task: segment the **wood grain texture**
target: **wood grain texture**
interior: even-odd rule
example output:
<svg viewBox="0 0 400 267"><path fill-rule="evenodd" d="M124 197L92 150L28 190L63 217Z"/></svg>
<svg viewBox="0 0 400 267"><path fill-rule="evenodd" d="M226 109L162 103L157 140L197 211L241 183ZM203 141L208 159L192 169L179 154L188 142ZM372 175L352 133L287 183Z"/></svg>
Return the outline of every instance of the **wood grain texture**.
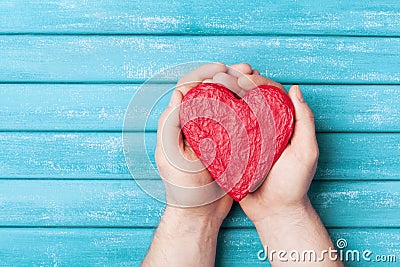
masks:
<svg viewBox="0 0 400 267"><path fill-rule="evenodd" d="M66 1L12 0L3 0L0 4L0 33L8 33L105 34L303 34L366 35L392 36L400 34L400 4L396 1L384 0L365 3L365 1L357 0L351 2L335 0L321 4L319 0L279 1L261 1L243 2L219 0L191 1L144 1L70 0Z"/></svg>
<svg viewBox="0 0 400 267"><path fill-rule="evenodd" d="M89 85L69 84L0 84L0 131L121 131L124 121L125 114L131 99L142 85L94 84ZM396 85L303 85L302 88L305 99L313 110L315 114L316 130L322 132L400 132L400 87ZM170 94L166 94L156 103L151 112L140 104L131 110L135 111L129 118L129 125L125 125L127 130L140 131L156 131L158 118L167 105ZM151 85L155 90L166 91L172 88L172 83L162 85ZM151 115L146 118L147 112Z"/></svg>
<svg viewBox="0 0 400 267"><path fill-rule="evenodd" d="M195 61L221 61L227 63L248 62L269 77L283 83L315 83L400 84L400 38L375 38L296 36L217 36L199 37L177 36L13 36L2 35L0 41L0 82L142 82L160 71L179 64ZM160 80L174 81L188 71L182 68L182 72L176 72Z"/></svg>
<svg viewBox="0 0 400 267"><path fill-rule="evenodd" d="M0 265L5 266L75 266L79 258L79 265L86 266L139 266L152 239L153 229L36 229L7 229L0 229L0 237L5 242L0 242ZM222 229L219 235L216 262L216 266L270 266L269 263L260 261L257 256L258 251L263 248L254 229ZM368 249L372 251L371 259L375 259L376 255L395 255L398 262L399 256L400 237L399 229L329 229L329 233L334 241L344 237L347 241L349 250L358 250L363 251ZM395 266L395 263L386 263L361 261L347 261L345 266ZM343 251L346 256L346 250Z"/></svg>
<svg viewBox="0 0 400 267"><path fill-rule="evenodd" d="M138 266L146 252L164 209L164 204L147 195L139 185L153 189L162 196L164 188L154 168L155 132L158 118L167 103L168 95L158 100L145 128L146 110L141 104L129 114L130 145L125 152L132 156L128 162L137 181L133 180L125 161L121 130L129 101L144 81L175 65L195 61L222 61L226 63L248 62L265 75L287 85L295 83L302 84L305 98L314 111L321 156L316 176L308 194L333 239L346 238L349 249L372 250L374 255L396 255L400 261L400 40L400 2L391 0L371 1L340 1L296 0L239 2L220 0L188 1L154 1L64 0L60 1L18 0L1 0L0 7L0 266ZM261 247L256 230L236 203L220 230L216 266L270 266L256 258ZM154 89L170 88L188 69L182 68L152 80ZM346 262L346 266L393 266L397 263ZM148 95L153 96L157 91L148 91Z"/></svg>
<svg viewBox="0 0 400 267"><path fill-rule="evenodd" d="M3 132L0 136L0 178L61 179L131 179L124 156L122 137L121 133L43 133ZM400 160L400 134L348 134L320 133L318 137L320 152L319 165L315 179L320 180L398 180L400 176L399 172ZM155 171L154 154L156 139L156 133L132 133L127 136L129 144L126 148L130 150L127 154L131 165L131 169L136 179L158 179L158 175Z"/></svg>
<svg viewBox="0 0 400 267"><path fill-rule="evenodd" d="M13 226L24 227L28 226L41 227L52 226L83 227L157 227L165 205L145 193L134 180L122 181L69 181L57 180L53 181L17 180L0 180L0 207L2 211L0 215L0 226ZM351 182L317 181L312 184L309 194L312 202L327 227L397 227L400 222L400 181L374 182ZM230 214L224 223L224 227L251 227L253 226L236 203ZM162 181L149 180L140 182L141 187L153 188L153 193L164 193Z"/></svg>

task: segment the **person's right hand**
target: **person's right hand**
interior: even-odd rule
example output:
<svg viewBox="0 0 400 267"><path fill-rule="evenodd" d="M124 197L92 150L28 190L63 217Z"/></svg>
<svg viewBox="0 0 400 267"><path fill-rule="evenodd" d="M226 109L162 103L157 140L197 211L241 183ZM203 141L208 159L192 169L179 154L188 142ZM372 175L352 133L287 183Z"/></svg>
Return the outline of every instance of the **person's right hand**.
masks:
<svg viewBox="0 0 400 267"><path fill-rule="evenodd" d="M307 104L304 102L302 94L298 86L292 86L289 91L289 95L295 108L295 122L294 131L289 144L280 157L273 166L263 184L255 192L251 193L239 203L246 214L255 224L267 218L273 219L275 215L280 216L288 216L292 213L300 212L308 208L310 205L307 193L311 182L315 173L319 154L318 144L316 138L313 113ZM268 79L262 77L252 78L259 85L268 83Z"/></svg>
<svg viewBox="0 0 400 267"><path fill-rule="evenodd" d="M292 86L288 94L294 105L295 109L295 124L294 131L289 144L281 156L274 165L263 184L254 192L245 197L240 203L241 207L249 218L255 223L259 222L268 217L272 219L275 214L279 216L304 209L309 205L307 194L311 181L315 173L319 152L315 132L314 119L312 111L304 100L301 92L299 86ZM272 85L281 89L286 92L282 85L260 75L257 70L252 70L249 64L239 64L228 67L227 73L216 73L213 78L204 82L213 82L223 84L235 93L242 97L247 92L257 86L264 85Z"/></svg>
<svg viewBox="0 0 400 267"><path fill-rule="evenodd" d="M308 106L304 101L302 94L298 86L293 86L288 93L295 107L295 128L289 144L281 156L273 166L262 185L254 192L247 195L240 203L241 207L254 224L263 245L269 249L263 251L273 267L288 266L323 266L342 267L343 265L335 251L333 243L321 220L309 201L307 194L311 181L315 173L319 152L316 138L313 114ZM238 69L252 69L246 64L240 64L224 74L218 74L214 76L213 82L222 83L241 97L256 86L263 85L272 85L284 89L282 85L259 75L257 71L252 70L242 75ZM318 257L318 261L308 260L301 261L287 259L290 251L296 251L300 253L313 251ZM287 253L277 255L272 254L273 251Z"/></svg>

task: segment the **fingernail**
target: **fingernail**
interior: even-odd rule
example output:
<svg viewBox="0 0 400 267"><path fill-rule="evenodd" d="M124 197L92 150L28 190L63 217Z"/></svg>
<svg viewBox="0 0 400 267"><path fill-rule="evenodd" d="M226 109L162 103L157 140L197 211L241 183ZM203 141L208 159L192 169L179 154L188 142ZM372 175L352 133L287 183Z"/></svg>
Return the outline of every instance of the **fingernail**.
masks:
<svg viewBox="0 0 400 267"><path fill-rule="evenodd" d="M180 103L179 104L178 93L180 93L175 90L172 94L171 97L169 104L170 107L177 107Z"/></svg>
<svg viewBox="0 0 400 267"><path fill-rule="evenodd" d="M304 102L304 98L299 86L298 85L294 85L296 86L296 94L299 101L303 103Z"/></svg>

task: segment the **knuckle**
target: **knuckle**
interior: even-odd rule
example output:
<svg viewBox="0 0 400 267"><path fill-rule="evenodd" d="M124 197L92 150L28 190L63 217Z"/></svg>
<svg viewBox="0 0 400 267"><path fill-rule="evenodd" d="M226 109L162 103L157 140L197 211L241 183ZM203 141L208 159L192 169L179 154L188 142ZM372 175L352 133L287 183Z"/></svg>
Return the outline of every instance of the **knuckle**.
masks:
<svg viewBox="0 0 400 267"><path fill-rule="evenodd" d="M224 78L230 75L224 72L219 72L215 74L213 78L216 78L214 79L219 78Z"/></svg>
<svg viewBox="0 0 400 267"><path fill-rule="evenodd" d="M198 84L203 81L198 80L200 81L191 81L181 82L176 85L175 90L180 91L183 96L184 96L193 88L198 85Z"/></svg>
<svg viewBox="0 0 400 267"><path fill-rule="evenodd" d="M317 146L313 147L310 147L309 150L304 153L304 156L307 162L311 163L315 163L318 160L319 156L319 150Z"/></svg>
<svg viewBox="0 0 400 267"><path fill-rule="evenodd" d="M309 105L306 102L305 105L306 109L305 107L306 116L312 121L314 121L315 117L313 112Z"/></svg>

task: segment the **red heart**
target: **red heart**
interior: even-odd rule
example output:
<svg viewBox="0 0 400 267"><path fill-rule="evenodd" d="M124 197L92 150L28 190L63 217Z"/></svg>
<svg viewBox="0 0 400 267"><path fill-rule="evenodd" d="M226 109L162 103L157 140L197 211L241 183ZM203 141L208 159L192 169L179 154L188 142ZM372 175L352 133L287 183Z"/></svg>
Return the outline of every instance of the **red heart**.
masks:
<svg viewBox="0 0 400 267"><path fill-rule="evenodd" d="M202 83L190 90L183 99L180 114L180 120L183 132L188 142L196 154L222 189L230 195L234 200L239 201L245 197L248 193L254 191L264 180L272 166L280 156L286 147L291 136L294 126L294 107L289 97L279 88L272 86L259 86L246 93L243 98L239 99L228 89L220 84Z"/></svg>

